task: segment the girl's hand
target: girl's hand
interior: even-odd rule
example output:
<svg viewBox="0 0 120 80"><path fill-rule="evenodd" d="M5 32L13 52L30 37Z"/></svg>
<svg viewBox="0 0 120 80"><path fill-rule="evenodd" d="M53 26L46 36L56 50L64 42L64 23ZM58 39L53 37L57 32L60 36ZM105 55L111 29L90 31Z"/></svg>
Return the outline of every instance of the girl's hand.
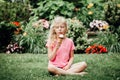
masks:
<svg viewBox="0 0 120 80"><path fill-rule="evenodd" d="M68 70L70 68L67 64L67 66L63 67L63 70Z"/></svg>
<svg viewBox="0 0 120 80"><path fill-rule="evenodd" d="M56 45L57 50L60 46L61 44L61 43L58 39L58 43Z"/></svg>
<svg viewBox="0 0 120 80"><path fill-rule="evenodd" d="M61 44L63 39L62 38L58 38L57 46L56 44L57 50L59 48Z"/></svg>

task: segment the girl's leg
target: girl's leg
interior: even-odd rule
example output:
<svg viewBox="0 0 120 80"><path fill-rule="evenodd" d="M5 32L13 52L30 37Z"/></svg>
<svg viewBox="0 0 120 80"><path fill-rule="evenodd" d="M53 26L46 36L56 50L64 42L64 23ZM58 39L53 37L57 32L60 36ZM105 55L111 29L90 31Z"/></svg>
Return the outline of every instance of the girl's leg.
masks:
<svg viewBox="0 0 120 80"><path fill-rule="evenodd" d="M51 64L48 65L48 70L49 72L54 74L57 75L81 75L83 74L71 72L66 70L64 70L55 66Z"/></svg>
<svg viewBox="0 0 120 80"><path fill-rule="evenodd" d="M76 63L72 65L70 69L67 70L68 72L79 73L83 71L83 69L84 71L87 66L86 62L78 62L80 63Z"/></svg>
<svg viewBox="0 0 120 80"><path fill-rule="evenodd" d="M64 75L71 74L69 72L55 66L51 64L48 65L48 70L49 72L54 74L57 75L57 74L60 75Z"/></svg>

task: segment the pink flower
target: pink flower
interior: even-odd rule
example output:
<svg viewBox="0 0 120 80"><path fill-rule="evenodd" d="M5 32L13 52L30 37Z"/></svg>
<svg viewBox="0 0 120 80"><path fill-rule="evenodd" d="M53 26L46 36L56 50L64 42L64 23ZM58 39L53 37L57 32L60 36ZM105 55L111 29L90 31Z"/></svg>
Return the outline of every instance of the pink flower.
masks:
<svg viewBox="0 0 120 80"><path fill-rule="evenodd" d="M39 21L42 25L44 28L49 28L49 22L48 21L44 19L40 19Z"/></svg>

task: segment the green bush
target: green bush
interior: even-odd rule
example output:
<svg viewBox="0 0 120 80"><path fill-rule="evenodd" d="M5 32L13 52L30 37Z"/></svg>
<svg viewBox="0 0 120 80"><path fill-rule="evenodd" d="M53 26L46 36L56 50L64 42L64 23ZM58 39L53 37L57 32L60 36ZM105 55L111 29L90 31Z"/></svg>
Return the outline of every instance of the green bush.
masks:
<svg viewBox="0 0 120 80"><path fill-rule="evenodd" d="M38 4L39 7L34 9L33 10L32 15L33 15L37 16L41 18L45 18L49 20L53 19L55 17L53 16L59 15L63 16L67 18L70 18L77 17L77 19L81 20L86 27L89 27L89 23L94 19L98 19L103 20L104 18L104 9L103 5L104 7L103 3L100 3L100 1L90 1L86 0L74 2L75 1L63 0L64 1L60 0L59 3L57 0L55 1L46 0L44 1L40 1ZM87 7L92 4L94 6Z"/></svg>
<svg viewBox="0 0 120 80"><path fill-rule="evenodd" d="M120 0L106 0L106 4L105 2L106 6L105 11L105 20L111 25L110 29L112 32L113 33L117 33L119 40L120 43Z"/></svg>
<svg viewBox="0 0 120 80"><path fill-rule="evenodd" d="M91 0L82 0L80 1L76 1L79 3L75 3L75 7L76 7L74 12L74 16L78 18L76 19L78 19L83 22L83 24L87 27L89 27L89 23L95 19L98 20L103 20L104 18L104 7L103 6L105 5L98 0L95 1Z"/></svg>
<svg viewBox="0 0 120 80"><path fill-rule="evenodd" d="M118 34L114 34L108 31L108 32L103 33L105 32L100 32L96 38L97 39L95 39L90 43L93 44L97 44L95 43L100 44L101 44L105 46L106 48L107 46L108 52L120 53L120 43L118 39L119 35Z"/></svg>
<svg viewBox="0 0 120 80"><path fill-rule="evenodd" d="M50 20L54 18L54 16L59 15L66 17L70 17L68 18L72 17L73 13L74 7L73 3L68 3L70 2L59 0L60 1L55 0L57 1L53 0L55 1L48 0L44 0L46 1L40 1L38 4L39 7L34 9L33 10L32 15L38 16L40 18L44 18Z"/></svg>
<svg viewBox="0 0 120 80"><path fill-rule="evenodd" d="M111 29L112 31L116 29L116 31L120 24L120 0L106 0L106 1L105 5L106 3L105 11L105 19L110 25L114 25L110 28L113 28Z"/></svg>
<svg viewBox="0 0 120 80"><path fill-rule="evenodd" d="M19 3L17 3L13 2L15 3L5 2L0 2L0 21L4 21L8 22L13 21L28 21L28 20L30 16L30 12L29 8L27 4Z"/></svg>
<svg viewBox="0 0 120 80"><path fill-rule="evenodd" d="M116 32L118 35L118 40L120 43L120 24L118 28L116 31Z"/></svg>
<svg viewBox="0 0 120 80"><path fill-rule="evenodd" d="M22 27L24 31L22 35L21 33L18 37L17 35L16 41L18 41L20 45L24 48L25 52L39 54L43 54L48 52L46 52L45 43L46 45L47 32L48 32L46 28L45 28L41 25L37 24L39 25L37 27L33 26L33 23L37 23L35 22L39 19L36 17L31 17L29 23L27 23L27 24L22 26Z"/></svg>
<svg viewBox="0 0 120 80"><path fill-rule="evenodd" d="M74 19L68 19L68 24L69 28L68 33L68 37L72 38L76 47L76 52L81 52L79 51L83 52L87 46L88 42L87 43L87 38L86 29L82 22L78 21L80 20Z"/></svg>

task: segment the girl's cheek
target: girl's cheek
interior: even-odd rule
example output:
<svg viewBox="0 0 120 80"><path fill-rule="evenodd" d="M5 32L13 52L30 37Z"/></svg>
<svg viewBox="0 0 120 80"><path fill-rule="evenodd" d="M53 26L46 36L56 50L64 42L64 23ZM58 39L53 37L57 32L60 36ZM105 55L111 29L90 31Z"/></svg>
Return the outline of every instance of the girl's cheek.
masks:
<svg viewBox="0 0 120 80"><path fill-rule="evenodd" d="M65 30L63 30L64 35L67 31L66 28Z"/></svg>

